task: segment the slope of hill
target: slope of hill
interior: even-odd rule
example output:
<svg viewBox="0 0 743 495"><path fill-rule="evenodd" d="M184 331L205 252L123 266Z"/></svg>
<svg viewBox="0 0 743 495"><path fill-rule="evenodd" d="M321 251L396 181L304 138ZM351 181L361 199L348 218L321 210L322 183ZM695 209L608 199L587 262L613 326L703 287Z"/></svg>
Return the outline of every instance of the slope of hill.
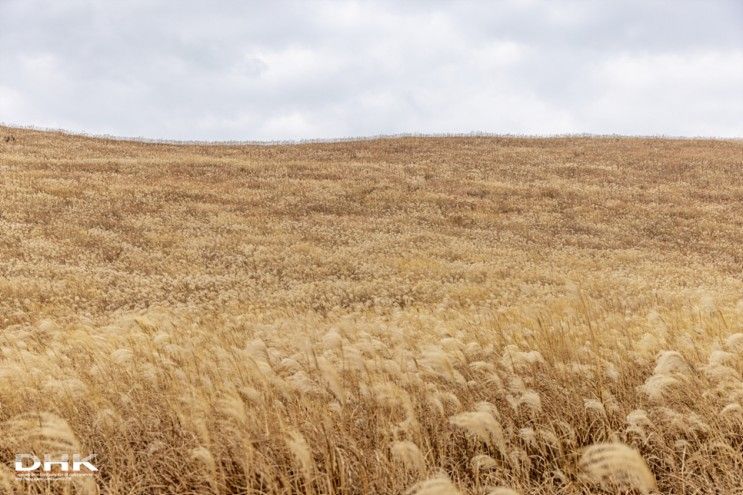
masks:
<svg viewBox="0 0 743 495"><path fill-rule="evenodd" d="M398 493L412 487L420 493L485 493L488 486L508 486L526 493L582 493L600 482L630 485L642 492L686 493L713 485L724 491L740 485L743 408L743 143L731 141L618 138L527 139L486 137L402 138L295 145L173 145L110 140L0 127L0 377L0 421L10 433L0 444L6 455L60 441L97 455L99 474L73 482L80 491L111 493ZM16 482L8 469L0 479L20 490L64 490L64 484ZM597 454L583 448L612 442Z"/></svg>

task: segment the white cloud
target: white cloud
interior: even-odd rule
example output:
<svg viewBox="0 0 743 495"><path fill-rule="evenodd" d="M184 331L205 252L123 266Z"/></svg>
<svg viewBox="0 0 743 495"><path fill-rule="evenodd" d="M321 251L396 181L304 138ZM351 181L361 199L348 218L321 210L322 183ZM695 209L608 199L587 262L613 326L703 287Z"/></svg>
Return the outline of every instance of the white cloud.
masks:
<svg viewBox="0 0 743 495"><path fill-rule="evenodd" d="M0 115L8 116L12 119L22 115L21 109L22 107L22 97L20 93L11 88L0 86Z"/></svg>
<svg viewBox="0 0 743 495"><path fill-rule="evenodd" d="M276 116L271 118L263 125L259 132L260 136L265 139L290 139L295 136L300 135L310 135L313 131L313 126L306 116L299 112L291 112L293 113Z"/></svg>
<svg viewBox="0 0 743 495"><path fill-rule="evenodd" d="M585 115L586 120L600 123L604 128L613 127L624 133L652 134L662 132L675 135L707 135L733 137L743 136L743 77L743 50L737 51L692 51L682 54L675 53L645 54L621 54L604 62L596 71L594 85L601 90L593 104Z"/></svg>
<svg viewBox="0 0 743 495"><path fill-rule="evenodd" d="M300 81L316 80L334 76L343 67L343 62L339 60L333 51L322 51L300 46L292 46L281 50L256 52L253 56L262 66L260 73L261 80L267 85L274 85L293 84Z"/></svg>
<svg viewBox="0 0 743 495"><path fill-rule="evenodd" d="M606 61L603 65L601 71L603 82L637 90L678 88L694 92L700 89L743 89L743 46L741 50L724 52L713 51L677 53L643 54L638 55L624 54Z"/></svg>
<svg viewBox="0 0 743 495"><path fill-rule="evenodd" d="M325 138L405 132L602 133L741 136L743 69L743 4L733 1L642 1L588 3L579 0L478 2L268 2L261 4L233 0L205 3L198 0L140 0L129 2L57 2L53 0L1 0L0 5L0 122L57 126L90 132L178 139L252 139Z"/></svg>

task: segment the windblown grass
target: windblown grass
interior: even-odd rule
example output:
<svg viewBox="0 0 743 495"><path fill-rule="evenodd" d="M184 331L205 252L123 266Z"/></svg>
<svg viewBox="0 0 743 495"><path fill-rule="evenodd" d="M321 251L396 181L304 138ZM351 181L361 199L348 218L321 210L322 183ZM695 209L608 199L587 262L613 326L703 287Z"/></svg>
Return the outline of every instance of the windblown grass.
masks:
<svg viewBox="0 0 743 495"><path fill-rule="evenodd" d="M734 142L591 139L416 138L286 147L174 146L106 141L0 128L16 140L0 143L0 446L0 488L9 493L327 493L372 494L732 493L743 484L743 218L743 145ZM11 463L18 450L95 452L98 474L72 482L15 482Z"/></svg>

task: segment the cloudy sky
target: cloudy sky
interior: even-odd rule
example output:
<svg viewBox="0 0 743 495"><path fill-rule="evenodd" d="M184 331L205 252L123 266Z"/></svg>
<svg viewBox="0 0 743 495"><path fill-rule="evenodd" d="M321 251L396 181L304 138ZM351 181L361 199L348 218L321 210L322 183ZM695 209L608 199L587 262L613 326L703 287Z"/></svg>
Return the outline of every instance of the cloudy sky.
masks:
<svg viewBox="0 0 743 495"><path fill-rule="evenodd" d="M482 132L524 134L607 133L654 135L743 137L743 1L625 1L339 2L252 2L241 0L0 0L0 122L124 136L176 139L243 140L325 138L402 133L453 133Z"/></svg>

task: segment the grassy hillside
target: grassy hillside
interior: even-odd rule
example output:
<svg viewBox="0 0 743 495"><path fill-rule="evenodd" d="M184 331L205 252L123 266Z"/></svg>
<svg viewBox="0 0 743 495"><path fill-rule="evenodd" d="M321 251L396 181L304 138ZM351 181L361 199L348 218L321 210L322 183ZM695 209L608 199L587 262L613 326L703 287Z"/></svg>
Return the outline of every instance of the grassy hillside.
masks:
<svg viewBox="0 0 743 495"><path fill-rule="evenodd" d="M2 425L0 485L19 492L148 493L488 493L500 485L525 493L613 493L618 489L670 493L728 492L743 483L743 209L743 143L733 141L602 138L525 139L480 137L406 138L286 146L144 144L0 127L0 421ZM59 448L96 454L99 474L69 482L15 482L10 461L18 451Z"/></svg>

